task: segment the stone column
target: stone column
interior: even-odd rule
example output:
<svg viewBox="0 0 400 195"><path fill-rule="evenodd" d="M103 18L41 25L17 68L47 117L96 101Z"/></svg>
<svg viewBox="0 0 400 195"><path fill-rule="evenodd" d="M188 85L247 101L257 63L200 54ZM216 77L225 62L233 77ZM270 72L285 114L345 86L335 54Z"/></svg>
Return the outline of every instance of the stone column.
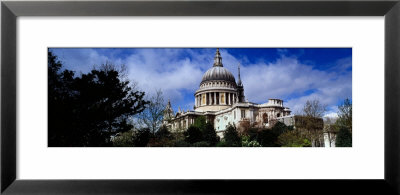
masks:
<svg viewBox="0 0 400 195"><path fill-rule="evenodd" d="M224 102L226 106L227 104L226 92L222 93L224 94Z"/></svg>
<svg viewBox="0 0 400 195"><path fill-rule="evenodd" d="M230 106L231 104L231 93L228 93L228 100Z"/></svg>
<svg viewBox="0 0 400 195"><path fill-rule="evenodd" d="M212 105L212 93L211 92L207 93L209 94L209 105Z"/></svg>
<svg viewBox="0 0 400 195"><path fill-rule="evenodd" d="M195 96L195 107L197 107L197 96Z"/></svg>
<svg viewBox="0 0 400 195"><path fill-rule="evenodd" d="M214 101L214 105L217 105L216 100L216 92L213 92Z"/></svg>

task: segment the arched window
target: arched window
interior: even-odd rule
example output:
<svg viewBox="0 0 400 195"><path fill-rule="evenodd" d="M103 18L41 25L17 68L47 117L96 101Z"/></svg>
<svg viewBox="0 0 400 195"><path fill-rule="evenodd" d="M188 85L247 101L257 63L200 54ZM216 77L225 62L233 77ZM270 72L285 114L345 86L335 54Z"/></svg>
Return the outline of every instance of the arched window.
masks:
<svg viewBox="0 0 400 195"><path fill-rule="evenodd" d="M277 117L280 117L280 113L277 113Z"/></svg>
<svg viewBox="0 0 400 195"><path fill-rule="evenodd" d="M266 113L264 113L262 117L263 119L263 123L268 123L268 114Z"/></svg>

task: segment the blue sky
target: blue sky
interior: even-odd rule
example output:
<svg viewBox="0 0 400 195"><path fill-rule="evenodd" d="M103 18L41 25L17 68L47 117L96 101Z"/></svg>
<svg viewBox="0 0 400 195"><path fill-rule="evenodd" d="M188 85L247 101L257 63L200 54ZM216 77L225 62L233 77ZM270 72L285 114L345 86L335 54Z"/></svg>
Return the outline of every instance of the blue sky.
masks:
<svg viewBox="0 0 400 195"><path fill-rule="evenodd" d="M329 107L326 115L331 115L337 111L337 106L346 98L352 98L352 48L220 48L224 67L230 70L237 80L237 65L241 63L241 76L244 86L246 99L252 102L259 103L267 102L269 98L279 98L284 100L284 104L292 109L295 113L301 110L306 100L318 99ZM193 110L194 100L193 94L198 88L203 74L212 66L216 48L90 48L51 48L50 50L59 57L65 68L76 71L78 75L89 71L94 67L108 62L117 65L125 65L127 69L127 75L130 80L137 82L137 87L151 96L160 88L163 92L166 100L170 99L175 112L180 107L185 110Z"/></svg>

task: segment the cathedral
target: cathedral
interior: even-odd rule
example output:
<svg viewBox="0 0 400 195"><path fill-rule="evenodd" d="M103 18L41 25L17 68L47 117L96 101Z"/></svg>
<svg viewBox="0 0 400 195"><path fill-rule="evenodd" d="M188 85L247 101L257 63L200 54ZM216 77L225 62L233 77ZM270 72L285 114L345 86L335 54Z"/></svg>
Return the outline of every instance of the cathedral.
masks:
<svg viewBox="0 0 400 195"><path fill-rule="evenodd" d="M195 119L200 116L205 116L207 122L212 122L217 133L221 137L228 124L232 124L239 128L241 124L246 124L262 128L268 128L273 121L281 121L288 125L293 125L294 119L289 108L283 106L283 100L279 99L268 99L267 103L259 104L250 102L245 98L244 91L245 89L240 77L240 64L238 67L238 72L237 81L231 72L223 66L222 57L218 48L215 54L213 66L204 73L199 88L194 94L195 105L193 110L184 111L180 109L175 114L169 100L164 112L164 119L163 124L167 126L172 132L182 131L187 129L190 125L194 124Z"/></svg>

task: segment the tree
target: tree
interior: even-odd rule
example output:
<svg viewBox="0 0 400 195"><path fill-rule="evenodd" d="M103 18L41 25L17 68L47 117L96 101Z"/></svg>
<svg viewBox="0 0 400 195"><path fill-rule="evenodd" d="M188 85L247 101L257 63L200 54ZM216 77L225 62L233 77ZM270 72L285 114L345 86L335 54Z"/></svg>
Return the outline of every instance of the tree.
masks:
<svg viewBox="0 0 400 195"><path fill-rule="evenodd" d="M212 124L207 122L202 132L203 136L203 141L207 142L211 146L215 146L219 141L219 137L218 137L214 128Z"/></svg>
<svg viewBox="0 0 400 195"><path fill-rule="evenodd" d="M113 144L113 146L122 147L130 147L134 146L134 136L133 131L128 131L116 135L112 140Z"/></svg>
<svg viewBox="0 0 400 195"><path fill-rule="evenodd" d="M349 129L348 129L345 127L341 127L336 137L336 146L339 147L352 147L352 134Z"/></svg>
<svg viewBox="0 0 400 195"><path fill-rule="evenodd" d="M333 147L332 146L334 143L336 139L336 135L338 131L338 127L340 126L336 125L336 123L333 123L330 121L326 121L328 122L324 123L324 129L323 131L326 135L329 142L329 147Z"/></svg>
<svg viewBox="0 0 400 195"><path fill-rule="evenodd" d="M207 122L205 117L204 116L200 116L195 119L193 126L198 128L200 131L202 135L202 136L201 140L208 143L209 146L215 146L216 142L217 144L219 140L219 138L217 135L213 125L211 122Z"/></svg>
<svg viewBox="0 0 400 195"><path fill-rule="evenodd" d="M232 147L236 147L241 146L241 138L239 136L235 126L229 123L224 133L224 140L226 144L226 146Z"/></svg>
<svg viewBox="0 0 400 195"><path fill-rule="evenodd" d="M305 106L304 104L303 110L304 116L311 117L319 118L323 117L323 116L327 109L327 106L320 103L321 102L317 99L313 99L315 100L307 100Z"/></svg>
<svg viewBox="0 0 400 195"><path fill-rule="evenodd" d="M136 130L134 141L134 146L137 147L146 147L149 142L150 138L150 130L148 128L144 128L137 131Z"/></svg>
<svg viewBox="0 0 400 195"><path fill-rule="evenodd" d="M315 100L308 100L304 106L303 109L303 117L301 117L302 123L304 124L302 128L299 128L306 132L307 139L311 141L313 146L322 146L323 144L323 120L321 126L319 122L318 122L324 115L327 109L327 106L321 103L318 99L313 99Z"/></svg>
<svg viewBox="0 0 400 195"><path fill-rule="evenodd" d="M151 137L151 138L148 145L154 147L152 146L161 147L167 147L174 146L174 137L173 135L168 129L165 125L161 125L160 129L156 131L155 135Z"/></svg>
<svg viewBox="0 0 400 195"><path fill-rule="evenodd" d="M132 89L129 81L121 77L122 73L112 64L104 64L98 69L93 69L89 73L76 77L73 71L66 70L62 71L62 63L49 51L48 55L49 105L49 146L111 146L110 137L113 135L131 130L133 126L129 121L129 118L143 111L148 102L143 99L145 93Z"/></svg>
<svg viewBox="0 0 400 195"><path fill-rule="evenodd" d="M202 141L203 139L202 133L200 129L197 127L193 125L191 125L188 129L184 134L185 134L185 141L191 144Z"/></svg>
<svg viewBox="0 0 400 195"><path fill-rule="evenodd" d="M289 130L289 128L293 128L291 127L286 126L284 123L283 123L279 121L271 128L271 129L274 134L278 136L283 133Z"/></svg>
<svg viewBox="0 0 400 195"><path fill-rule="evenodd" d="M202 130L206 127L205 126L207 123L205 116L200 116L196 118L193 125L196 127L197 127L201 130Z"/></svg>
<svg viewBox="0 0 400 195"><path fill-rule="evenodd" d="M278 137L277 134L273 133L274 132L269 129L266 129L259 131L257 135L257 142L261 144L261 146L266 147L275 147L280 146L276 144L277 138Z"/></svg>
<svg viewBox="0 0 400 195"><path fill-rule="evenodd" d="M255 136L255 140L259 143L264 147L276 147L280 146L279 142L278 141L278 137L282 134L288 131L293 129L293 127L291 126L287 126L283 123L279 121L277 121L271 129L261 129L260 131L256 131L252 132L257 134ZM255 135L249 134L250 135L254 136Z"/></svg>
<svg viewBox="0 0 400 195"><path fill-rule="evenodd" d="M164 111L166 105L165 104L162 91L161 90L157 90L155 95L149 98L149 104L146 105L146 109L140 114L139 113L139 118L138 122L145 128L149 128L152 134L156 134L154 133L159 129L162 124Z"/></svg>
<svg viewBox="0 0 400 195"><path fill-rule="evenodd" d="M142 112L148 102L143 99L145 92L133 91L129 85L129 80L121 80L119 73L113 65L105 64L99 69L94 69L88 73L76 78L75 81L74 91L77 91L76 112L77 118L83 126L84 131L88 131L87 137L88 141L88 145L94 146L102 144L102 140L106 140L113 134L130 130L134 127L128 121L132 116ZM95 139L97 135L99 139Z"/></svg>
<svg viewBox="0 0 400 195"><path fill-rule="evenodd" d="M252 141L253 141L257 139L257 135L259 130L258 128L250 128L242 134L245 136L248 136L251 142Z"/></svg>
<svg viewBox="0 0 400 195"><path fill-rule="evenodd" d="M302 135L300 131L295 130L291 130L285 132L278 137L278 143L283 147L311 147L311 142L303 135Z"/></svg>
<svg viewBox="0 0 400 195"><path fill-rule="evenodd" d="M172 134L171 136L171 133L165 125L161 125L160 129L156 132L155 137L156 135L156 138L160 139L165 138L169 138L167 139L171 138Z"/></svg>
<svg viewBox="0 0 400 195"><path fill-rule="evenodd" d="M71 89L74 82L74 72L66 70L61 71L62 65L61 61L59 61L57 56L53 55L49 50L48 55L48 124L48 146L73 146L82 144L84 141L84 134L74 126L75 116L72 107L75 103L76 99L74 93L71 93L72 89Z"/></svg>
<svg viewBox="0 0 400 195"><path fill-rule="evenodd" d="M349 131L352 132L352 103L348 98L344 100L343 104L342 104L339 106L338 107L339 110L338 115L338 119L336 122L337 125L342 127L343 126L347 128L348 128Z"/></svg>

